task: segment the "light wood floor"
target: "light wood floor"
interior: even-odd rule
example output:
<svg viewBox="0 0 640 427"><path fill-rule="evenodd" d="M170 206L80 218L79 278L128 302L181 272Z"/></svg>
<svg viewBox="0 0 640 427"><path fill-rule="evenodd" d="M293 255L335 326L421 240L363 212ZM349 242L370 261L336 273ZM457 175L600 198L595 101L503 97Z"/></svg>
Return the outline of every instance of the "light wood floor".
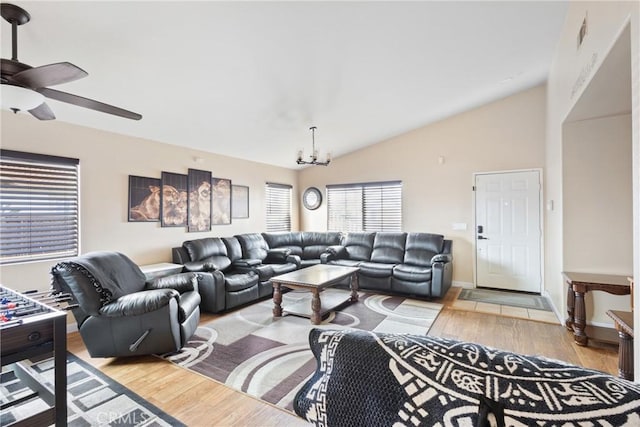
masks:
<svg viewBox="0 0 640 427"><path fill-rule="evenodd" d="M296 416L168 362L152 356L113 359L109 358L91 359L78 333L71 333L68 338L68 349L106 374L189 426L296 426L308 425ZM572 336L563 326L484 313L460 311L449 308L461 288L452 288L442 302L445 306L430 330L430 335L471 341L519 353L541 355L617 375L617 347L608 345L581 347L573 343ZM206 314L201 317L201 322L207 322L219 316Z"/></svg>

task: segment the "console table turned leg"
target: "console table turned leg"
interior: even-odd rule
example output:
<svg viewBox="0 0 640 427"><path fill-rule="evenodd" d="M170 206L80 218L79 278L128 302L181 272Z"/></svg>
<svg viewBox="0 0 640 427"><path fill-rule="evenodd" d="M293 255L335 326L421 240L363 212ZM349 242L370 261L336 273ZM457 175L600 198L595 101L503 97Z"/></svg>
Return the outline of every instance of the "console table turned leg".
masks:
<svg viewBox="0 0 640 427"><path fill-rule="evenodd" d="M575 297L573 289L571 284L569 282L567 292L567 310L568 316L565 322L565 325L567 329L573 332L573 326L575 319L574 315L575 315L574 309L575 305Z"/></svg>
<svg viewBox="0 0 640 427"><path fill-rule="evenodd" d="M273 303L274 301L273 316L276 317L281 317L283 311L281 305L282 300L281 285L278 283L273 283Z"/></svg>
<svg viewBox="0 0 640 427"><path fill-rule="evenodd" d="M588 338L585 332L586 324L586 311L585 307L584 294L583 292L575 291L575 317L573 325L574 335L574 340L578 345L583 346L588 346Z"/></svg>
<svg viewBox="0 0 640 427"><path fill-rule="evenodd" d="M625 379L633 381L634 379L633 354L633 338L624 331L618 330L619 340L619 377Z"/></svg>

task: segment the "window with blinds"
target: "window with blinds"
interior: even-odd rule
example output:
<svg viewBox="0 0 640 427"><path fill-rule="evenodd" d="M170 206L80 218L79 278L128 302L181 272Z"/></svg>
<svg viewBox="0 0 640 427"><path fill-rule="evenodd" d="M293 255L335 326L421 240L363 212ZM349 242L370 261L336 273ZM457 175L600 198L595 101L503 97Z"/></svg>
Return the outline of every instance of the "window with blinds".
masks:
<svg viewBox="0 0 640 427"><path fill-rule="evenodd" d="M291 231L291 198L292 186L284 184L266 183L265 189L266 191L266 229L268 232Z"/></svg>
<svg viewBox="0 0 640 427"><path fill-rule="evenodd" d="M79 219L79 160L75 159L4 150L0 150L0 207L1 211L0 226L0 264L75 256L78 254Z"/></svg>
<svg viewBox="0 0 640 427"><path fill-rule="evenodd" d="M386 182L334 185L327 185L328 231L354 232L361 231L402 231L402 181L396 181Z"/></svg>

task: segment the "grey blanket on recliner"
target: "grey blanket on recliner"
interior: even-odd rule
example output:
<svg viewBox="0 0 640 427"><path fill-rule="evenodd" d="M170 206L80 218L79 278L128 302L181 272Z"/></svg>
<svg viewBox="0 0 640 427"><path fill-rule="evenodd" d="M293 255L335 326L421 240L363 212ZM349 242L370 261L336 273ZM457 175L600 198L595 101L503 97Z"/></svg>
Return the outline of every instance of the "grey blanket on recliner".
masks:
<svg viewBox="0 0 640 427"><path fill-rule="evenodd" d="M554 360L502 351L477 344L427 336L313 329L309 337L311 349L318 362L316 373L303 385L294 400L294 408L297 414L318 426L532 426L640 426L640 385L610 375Z"/></svg>

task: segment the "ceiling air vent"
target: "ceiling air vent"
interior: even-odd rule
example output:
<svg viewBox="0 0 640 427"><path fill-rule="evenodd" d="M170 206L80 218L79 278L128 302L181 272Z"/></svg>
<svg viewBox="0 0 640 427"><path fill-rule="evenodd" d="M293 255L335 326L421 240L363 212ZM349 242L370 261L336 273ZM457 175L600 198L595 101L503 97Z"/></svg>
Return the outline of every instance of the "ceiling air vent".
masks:
<svg viewBox="0 0 640 427"><path fill-rule="evenodd" d="M577 37L577 48L579 49L583 42L587 34L587 16L585 13L585 17L579 30Z"/></svg>

